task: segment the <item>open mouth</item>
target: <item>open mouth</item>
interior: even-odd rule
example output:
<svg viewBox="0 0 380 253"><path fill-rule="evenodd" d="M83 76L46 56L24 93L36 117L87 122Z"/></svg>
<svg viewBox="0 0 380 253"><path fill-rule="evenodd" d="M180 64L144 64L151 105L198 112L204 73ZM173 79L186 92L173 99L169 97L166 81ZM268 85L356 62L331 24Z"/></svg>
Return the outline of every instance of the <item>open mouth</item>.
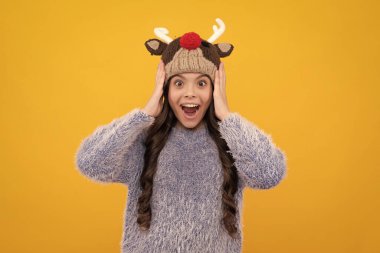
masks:
<svg viewBox="0 0 380 253"><path fill-rule="evenodd" d="M199 111L200 106L201 105L199 105L192 107L185 106L181 105L183 111L186 118L193 118L196 116L198 109Z"/></svg>

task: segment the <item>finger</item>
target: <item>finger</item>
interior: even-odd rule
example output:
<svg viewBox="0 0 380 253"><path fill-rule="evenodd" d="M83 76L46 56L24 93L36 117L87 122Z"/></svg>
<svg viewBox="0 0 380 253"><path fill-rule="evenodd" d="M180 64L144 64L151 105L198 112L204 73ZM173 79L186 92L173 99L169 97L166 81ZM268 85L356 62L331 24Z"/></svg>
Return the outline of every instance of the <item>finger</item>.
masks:
<svg viewBox="0 0 380 253"><path fill-rule="evenodd" d="M223 65L221 62L221 66L219 70L218 71L219 88L219 90L223 95L223 87L224 89L223 80L223 75L222 77L223 71Z"/></svg>
<svg viewBox="0 0 380 253"><path fill-rule="evenodd" d="M225 74L224 67L224 63L221 63L221 69L220 73L221 85L223 86L222 88L226 87L225 86Z"/></svg>
<svg viewBox="0 0 380 253"><path fill-rule="evenodd" d="M165 74L165 66L162 62L162 66L160 71L164 76Z"/></svg>
<svg viewBox="0 0 380 253"><path fill-rule="evenodd" d="M158 78L161 74L162 73L161 68L162 67L158 66L156 74L156 78Z"/></svg>
<svg viewBox="0 0 380 253"><path fill-rule="evenodd" d="M221 82L220 80L221 86L220 84L221 88L221 92L223 95L224 98L226 95L226 83L225 79L226 80L225 78L224 65L221 70L221 74L220 76Z"/></svg>
<svg viewBox="0 0 380 253"><path fill-rule="evenodd" d="M219 74L217 69L215 72L214 88L214 92L218 90L219 90Z"/></svg>
<svg viewBox="0 0 380 253"><path fill-rule="evenodd" d="M160 62L160 64L157 74L158 79L160 79L161 80L164 75L165 77L165 71L162 64Z"/></svg>
<svg viewBox="0 0 380 253"><path fill-rule="evenodd" d="M163 64L162 59L159 63L158 68L159 71L162 71L163 67Z"/></svg>
<svg viewBox="0 0 380 253"><path fill-rule="evenodd" d="M158 66L157 72L160 74L163 72L164 72L164 65L162 60L161 60Z"/></svg>
<svg viewBox="0 0 380 253"><path fill-rule="evenodd" d="M157 67L157 70L160 70L162 61L161 59Z"/></svg>

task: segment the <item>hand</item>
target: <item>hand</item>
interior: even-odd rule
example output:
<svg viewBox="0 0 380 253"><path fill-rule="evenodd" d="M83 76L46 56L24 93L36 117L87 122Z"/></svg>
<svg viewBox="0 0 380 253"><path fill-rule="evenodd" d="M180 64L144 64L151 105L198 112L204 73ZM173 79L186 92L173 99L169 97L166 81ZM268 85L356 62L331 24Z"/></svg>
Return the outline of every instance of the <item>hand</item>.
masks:
<svg viewBox="0 0 380 253"><path fill-rule="evenodd" d="M214 104L216 117L220 120L222 120L230 113L227 102L226 91L226 79L224 67L224 63L220 63L219 69L215 73L214 90L213 94L214 98Z"/></svg>
<svg viewBox="0 0 380 253"><path fill-rule="evenodd" d="M164 64L162 60L161 59L157 70L156 77L156 81L155 88L153 94L146 105L143 111L149 115L156 117L161 113L163 105L163 100L162 96L163 92L163 87L165 79L165 73Z"/></svg>

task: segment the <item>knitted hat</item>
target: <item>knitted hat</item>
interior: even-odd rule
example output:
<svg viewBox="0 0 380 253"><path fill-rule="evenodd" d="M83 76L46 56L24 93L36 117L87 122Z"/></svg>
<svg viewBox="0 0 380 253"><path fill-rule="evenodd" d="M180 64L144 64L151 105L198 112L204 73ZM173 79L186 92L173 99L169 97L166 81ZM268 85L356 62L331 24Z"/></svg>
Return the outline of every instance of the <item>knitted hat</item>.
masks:
<svg viewBox="0 0 380 253"><path fill-rule="evenodd" d="M203 39L195 32L189 32L174 40L167 36L168 32L166 28L161 27L153 29L156 36L162 39L163 41L156 39L150 39L145 42L145 45L148 51L153 55L162 55L161 58L165 66L165 82L173 75L186 72L197 72L205 74L208 74L213 83L214 81L215 71L219 69L220 61L220 57L225 57L230 55L234 47L231 43L224 43L212 44L216 39L222 35L225 30L225 25L221 19L217 18L216 21L219 25L219 29L215 24L213 27L214 33L207 41Z"/></svg>

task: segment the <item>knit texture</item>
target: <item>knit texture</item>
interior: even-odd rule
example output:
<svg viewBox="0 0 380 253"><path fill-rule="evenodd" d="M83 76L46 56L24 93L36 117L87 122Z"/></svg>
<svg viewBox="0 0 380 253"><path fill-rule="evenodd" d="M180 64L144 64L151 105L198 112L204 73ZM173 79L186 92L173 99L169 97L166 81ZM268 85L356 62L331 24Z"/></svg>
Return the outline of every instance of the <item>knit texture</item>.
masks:
<svg viewBox="0 0 380 253"><path fill-rule="evenodd" d="M165 83L173 76L180 73L193 72L207 74L214 83L215 79L215 73L219 68L221 62L219 58L229 56L235 47L229 43L223 43L213 44L203 39L195 32L189 32L173 40L168 44L157 39L149 39L144 44L148 51L153 55L162 55L161 58L165 66Z"/></svg>
<svg viewBox="0 0 380 253"><path fill-rule="evenodd" d="M123 234L120 244L121 252L140 253L154 252L207 253L240 253L243 241L241 215L244 186L259 189L268 189L278 184L286 176L286 157L284 152L274 145L270 136L237 113L231 113L222 121L218 122L221 135L226 141L234 158L239 177L238 191L235 196L237 205L238 239L231 238L222 223L222 184L223 180L222 167L216 145L209 134L204 122L195 130L178 125L172 128L166 143L158 158L158 167L154 178L153 193L151 200L152 216L151 225L148 231L140 230L137 223L137 200L141 193L139 179L143 166L143 158L145 147L143 143L148 126L153 123L154 118L137 108L119 118L99 127L90 135L81 142L75 157L76 166L83 175L95 182L105 183L116 182L128 185L128 197L123 219Z"/></svg>
<svg viewBox="0 0 380 253"><path fill-rule="evenodd" d="M196 72L206 74L208 74L213 82L215 78L215 72L217 68L214 64L203 56L203 52L200 48L189 50L184 48L180 48L175 54L172 61L165 65L165 71L166 73L165 78L165 82L171 77L176 74L188 72Z"/></svg>

